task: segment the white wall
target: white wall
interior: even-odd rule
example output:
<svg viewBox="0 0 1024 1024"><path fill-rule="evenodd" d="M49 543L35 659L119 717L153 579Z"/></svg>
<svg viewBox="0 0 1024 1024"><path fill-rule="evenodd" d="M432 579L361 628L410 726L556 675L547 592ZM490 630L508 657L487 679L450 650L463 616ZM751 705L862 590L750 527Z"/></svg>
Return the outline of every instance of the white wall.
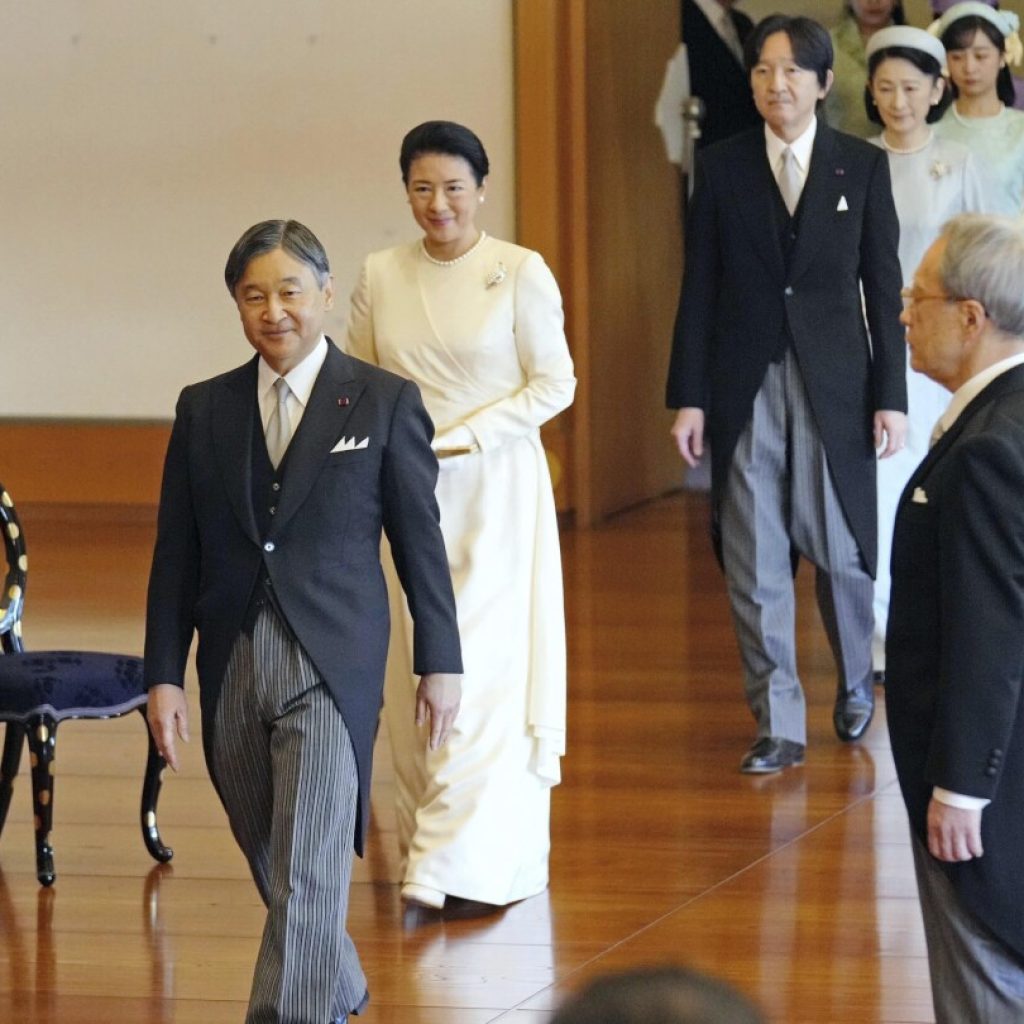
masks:
<svg viewBox="0 0 1024 1024"><path fill-rule="evenodd" d="M340 299L328 327L336 337L342 333L349 295L364 253L417 235L400 183L396 154L404 131L425 119L448 118L467 123L483 137L493 168L482 224L495 235L514 237L512 0L132 0L0 0L0 417L166 418L182 385L237 365L250 354L221 277L229 247L249 224L270 217L296 217L317 232L332 259Z"/></svg>

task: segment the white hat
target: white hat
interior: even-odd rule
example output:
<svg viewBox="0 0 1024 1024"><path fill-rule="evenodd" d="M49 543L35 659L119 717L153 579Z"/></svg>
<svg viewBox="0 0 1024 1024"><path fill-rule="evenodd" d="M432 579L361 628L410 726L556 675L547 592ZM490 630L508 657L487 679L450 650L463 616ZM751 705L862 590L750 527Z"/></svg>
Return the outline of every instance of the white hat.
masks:
<svg viewBox="0 0 1024 1024"><path fill-rule="evenodd" d="M991 23L1005 38L1018 31L1021 21L1015 12L996 10L988 4L977 0L967 0L955 4L929 26L927 31L938 38L956 21L962 18L972 16L981 18Z"/></svg>
<svg viewBox="0 0 1024 1024"><path fill-rule="evenodd" d="M1024 54L1019 35L1020 19L1015 12L998 10L979 0L967 0L967 2L956 3L928 27L927 31L939 39L954 22L966 17L978 17L992 24L1004 38L1006 55L1010 64L1016 65L1020 63Z"/></svg>
<svg viewBox="0 0 1024 1024"><path fill-rule="evenodd" d="M945 49L937 37L922 29L904 25L895 25L875 31L869 39L866 48L866 56L869 60L878 51L898 47L921 51L933 57L941 68L945 67L946 59Z"/></svg>

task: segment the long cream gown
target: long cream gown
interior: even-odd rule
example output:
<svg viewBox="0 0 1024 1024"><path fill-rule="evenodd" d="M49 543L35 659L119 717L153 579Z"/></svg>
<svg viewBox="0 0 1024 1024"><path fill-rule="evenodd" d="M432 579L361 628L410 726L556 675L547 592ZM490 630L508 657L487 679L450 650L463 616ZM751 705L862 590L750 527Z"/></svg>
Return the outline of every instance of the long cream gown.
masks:
<svg viewBox="0 0 1024 1024"><path fill-rule="evenodd" d="M548 880L550 790L560 779L560 758L565 749L565 637L561 565L552 486L538 428L571 403L576 383L564 334L561 298L553 277L538 253L487 236L469 255L445 267L429 262L418 242L369 255L352 299L347 348L352 354L416 381L436 428L436 450L476 442L480 451L441 459L437 495L457 603L464 658L463 703L449 742L437 752L427 751L425 733L412 725L415 693L409 612L388 558L392 637L385 688L384 715L391 738L396 778L398 839L404 863L404 884L501 906L545 890Z"/></svg>

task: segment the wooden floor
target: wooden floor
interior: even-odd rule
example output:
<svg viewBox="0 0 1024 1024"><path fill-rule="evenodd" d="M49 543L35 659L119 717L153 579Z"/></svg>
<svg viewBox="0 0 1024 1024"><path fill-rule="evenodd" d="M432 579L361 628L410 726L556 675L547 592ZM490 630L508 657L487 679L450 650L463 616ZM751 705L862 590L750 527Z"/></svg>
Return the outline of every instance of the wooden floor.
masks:
<svg viewBox="0 0 1024 1024"><path fill-rule="evenodd" d="M378 751L373 832L366 860L357 864L349 924L371 983L367 1024L542 1024L563 994L598 972L630 965L679 961L722 975L756 998L773 1022L924 1022L934 1020L905 820L881 714L862 745L842 746L831 732L834 671L812 601L810 572L800 571L800 656L810 704L807 766L772 777L740 776L737 764L752 735L721 581L706 543L703 498L684 494L627 513L600 529L564 535L570 653L570 731L564 783L554 793L551 891L487 919L405 928L399 903L387 750ZM161 805L162 835L176 851L172 866L154 867L136 830L137 802L145 745L140 715L114 722L65 724L58 739L55 832L58 880L51 891L34 881L28 777L20 779L0 849L0 1022L215 1024L241 1022L264 913L206 776L197 740L188 750L181 775L166 778ZM22 516L32 564L26 618L28 646L139 650L151 528L30 510Z"/></svg>

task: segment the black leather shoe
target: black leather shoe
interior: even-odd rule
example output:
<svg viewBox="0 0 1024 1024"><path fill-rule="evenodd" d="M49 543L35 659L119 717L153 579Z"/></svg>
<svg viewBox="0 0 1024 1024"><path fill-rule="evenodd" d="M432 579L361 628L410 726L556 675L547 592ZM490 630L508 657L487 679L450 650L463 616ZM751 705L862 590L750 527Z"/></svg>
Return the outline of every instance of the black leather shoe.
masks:
<svg viewBox="0 0 1024 1024"><path fill-rule="evenodd" d="M840 740L847 742L859 740L867 730L872 720L874 711L874 692L869 689L866 694L854 693L838 697L834 709L833 722L836 733Z"/></svg>
<svg viewBox="0 0 1024 1024"><path fill-rule="evenodd" d="M741 762L740 772L752 774L768 774L780 771L785 767L802 765L804 761L805 745L777 737L760 737L744 756Z"/></svg>

